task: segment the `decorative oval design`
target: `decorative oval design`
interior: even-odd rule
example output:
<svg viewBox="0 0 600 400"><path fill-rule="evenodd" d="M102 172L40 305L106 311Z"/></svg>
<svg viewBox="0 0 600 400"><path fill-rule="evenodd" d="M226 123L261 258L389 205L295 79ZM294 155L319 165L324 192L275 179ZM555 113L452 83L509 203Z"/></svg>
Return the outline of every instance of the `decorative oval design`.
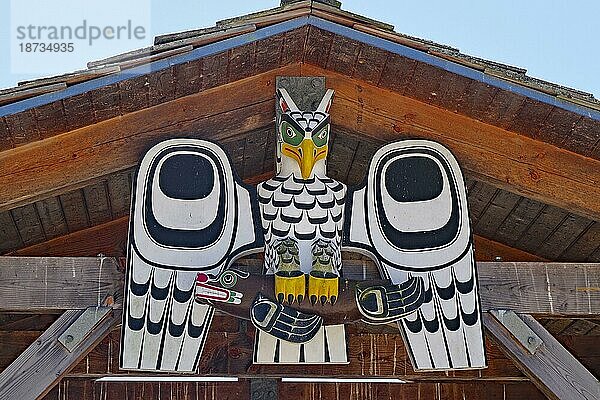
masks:
<svg viewBox="0 0 600 400"><path fill-rule="evenodd" d="M159 178L159 186L162 192L167 196L174 199L185 200L196 200L205 198L212 192L215 180L213 168L209 160L203 156L192 154L178 154L168 158L161 166Z"/></svg>

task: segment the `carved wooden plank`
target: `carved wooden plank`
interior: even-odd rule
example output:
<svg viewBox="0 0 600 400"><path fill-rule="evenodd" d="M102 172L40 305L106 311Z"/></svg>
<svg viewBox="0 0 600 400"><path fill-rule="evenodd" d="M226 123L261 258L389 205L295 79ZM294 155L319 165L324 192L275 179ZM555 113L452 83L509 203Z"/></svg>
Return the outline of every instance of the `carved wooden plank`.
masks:
<svg viewBox="0 0 600 400"><path fill-rule="evenodd" d="M516 115L509 127L511 131L525 134L529 136L535 137L535 133L537 133L539 128L544 122L549 115L553 107L552 105L544 103L540 103L532 99L527 98L520 110Z"/></svg>
<svg viewBox="0 0 600 400"><path fill-rule="evenodd" d="M413 60L396 54L392 54L388 58L385 65L378 85L395 91L399 93L404 93L409 83L411 82L417 62Z"/></svg>
<svg viewBox="0 0 600 400"><path fill-rule="evenodd" d="M558 107L554 107L544 122L540 126L537 135L544 135L544 141L556 145L560 147L574 129L578 121L582 118L581 116Z"/></svg>
<svg viewBox="0 0 600 400"><path fill-rule="evenodd" d="M121 114L120 105L119 84L114 83L109 85L101 87L90 92L91 102L94 110L95 120L100 121L119 116Z"/></svg>
<svg viewBox="0 0 600 400"><path fill-rule="evenodd" d="M496 342L503 348L506 353L515 363L532 381L539 389L551 399L578 400L588 400L600 398L600 384L597 379L550 334L542 325L529 315L520 316L524 323L543 340L543 344L532 354L518 343L496 318L487 313L484 317L485 326Z"/></svg>
<svg viewBox="0 0 600 400"><path fill-rule="evenodd" d="M304 61L324 68L326 67L333 41L334 35L333 33L319 29L311 25L309 28L308 36L304 53Z"/></svg>
<svg viewBox="0 0 600 400"><path fill-rule="evenodd" d="M174 73L174 68L170 67L149 75L148 76L148 106L152 106L172 100L175 98L175 89L176 89Z"/></svg>
<svg viewBox="0 0 600 400"><path fill-rule="evenodd" d="M579 152L584 155L593 157L597 159L599 155L598 151L598 147L594 148L594 143L597 143L600 126L600 122L584 116L575 125L575 126L568 136L563 142L562 145L572 151Z"/></svg>
<svg viewBox="0 0 600 400"><path fill-rule="evenodd" d="M6 115L5 120L12 138L12 142L15 146L19 146L29 142L39 140L41 137L38 128L37 122L35 118L34 110L30 109L16 114Z"/></svg>
<svg viewBox="0 0 600 400"><path fill-rule="evenodd" d="M226 74L229 59L227 52L223 52L204 58L202 64L202 89L205 90L227 83L227 72Z"/></svg>
<svg viewBox="0 0 600 400"><path fill-rule="evenodd" d="M305 26L286 33L281 53L281 65L284 66L293 63L301 62L303 58L305 44L309 29L309 26Z"/></svg>
<svg viewBox="0 0 600 400"><path fill-rule="evenodd" d="M255 55L255 73L262 73L280 66L280 59L285 37L285 33L281 33L267 38L256 44Z"/></svg>
<svg viewBox="0 0 600 400"><path fill-rule="evenodd" d="M35 108L34 110L39 131L42 139L64 132L67 130L64 111L63 102L59 100Z"/></svg>
<svg viewBox="0 0 600 400"><path fill-rule="evenodd" d="M148 95L149 79L148 75L142 75L134 78L122 81L118 83L120 96L120 108L123 113L133 112L148 107Z"/></svg>
<svg viewBox="0 0 600 400"><path fill-rule="evenodd" d="M229 82L236 81L253 74L255 66L255 52L257 44L254 42L246 44L239 47L234 48L229 51L229 58L227 70Z"/></svg>
<svg viewBox="0 0 600 400"><path fill-rule="evenodd" d="M16 311L29 313L40 312L53 312L69 309L81 309L89 307L102 305L106 298L111 295L116 303L121 301L123 286L123 273L119 269L116 259L105 257L58 258L50 257L0 257L0 311Z"/></svg>
<svg viewBox="0 0 600 400"><path fill-rule="evenodd" d="M431 98L431 104L445 108L453 112L458 112L465 100L466 94L473 81L461 75L458 75L447 71L439 78L441 82L439 93Z"/></svg>
<svg viewBox="0 0 600 400"><path fill-rule="evenodd" d="M63 104L67 128L69 130L73 130L96 122L90 94L89 92L86 92L63 99Z"/></svg>
<svg viewBox="0 0 600 400"><path fill-rule="evenodd" d="M6 117L2 117L0 120L0 151L8 150L14 147L12 136L6 121Z"/></svg>
<svg viewBox="0 0 600 400"><path fill-rule="evenodd" d="M360 50L360 44L353 40L342 37L336 37L333 41L327 66L328 69L351 76Z"/></svg>
<svg viewBox="0 0 600 400"><path fill-rule="evenodd" d="M362 44L358 56L357 62L355 66L353 76L369 83L376 85L380 80L387 58L387 52L376 47L365 44Z"/></svg>
<svg viewBox="0 0 600 400"><path fill-rule="evenodd" d="M57 339L79 316L82 311L68 310L54 323L9 366L0 375L0 398L7 399L36 399L42 397L51 390L53 386L81 360L87 352L103 339L120 320L120 311L114 311L106 318L100 322L73 352L69 352Z"/></svg>
<svg viewBox="0 0 600 400"><path fill-rule="evenodd" d="M441 79L444 75L444 71L431 65L423 63L417 63L411 79L408 83L404 93L408 96L424 102L429 103L438 95L439 89L443 84Z"/></svg>

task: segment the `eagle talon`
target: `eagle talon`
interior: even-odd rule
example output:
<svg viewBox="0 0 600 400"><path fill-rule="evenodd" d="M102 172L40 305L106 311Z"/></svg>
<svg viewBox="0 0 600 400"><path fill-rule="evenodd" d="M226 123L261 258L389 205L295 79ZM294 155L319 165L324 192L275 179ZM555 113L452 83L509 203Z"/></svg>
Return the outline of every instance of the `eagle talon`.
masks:
<svg viewBox="0 0 600 400"><path fill-rule="evenodd" d="M339 276L327 276L332 274L324 274L324 276L317 276L318 272L314 271L309 275L308 292L309 297L313 305L319 301L323 306L328 302L333 305L336 301L338 297Z"/></svg>
<svg viewBox="0 0 600 400"><path fill-rule="evenodd" d="M294 276L288 276L291 275L281 271L275 274L275 293L279 303L282 303L286 301L291 304L295 301L301 303L305 295L306 287L305 275L298 271Z"/></svg>

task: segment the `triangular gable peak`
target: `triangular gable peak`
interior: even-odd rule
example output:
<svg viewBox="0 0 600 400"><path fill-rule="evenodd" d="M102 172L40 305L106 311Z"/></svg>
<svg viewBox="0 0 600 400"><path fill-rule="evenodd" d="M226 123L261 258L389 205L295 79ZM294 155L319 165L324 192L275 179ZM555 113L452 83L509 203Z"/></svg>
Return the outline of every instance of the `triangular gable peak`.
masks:
<svg viewBox="0 0 600 400"><path fill-rule="evenodd" d="M391 26L319 2L301 1L263 12L219 22L217 27L157 37L154 46L91 63L87 71L29 82L4 94L4 101L47 91L53 91L0 106L0 148L6 151L5 190L0 196L2 219L15 221L6 237L18 236L18 231L38 232L31 238L7 240L4 251L13 250L54 237L53 224L36 217L43 202L90 205L105 211L83 210L84 219L68 223L61 221L60 234L100 224L126 213L127 205L118 210L107 210L121 203L113 193L128 191L114 189L115 176L126 176L144 151L161 139L184 132L226 143L239 170L248 177L272 173L272 165L264 149L269 147L275 75L323 75L338 94L333 106L332 121L339 134L338 158L351 164L331 162L332 172L351 184L360 180L371 153L383 142L403 137L424 137L443 142L456 153L471 180L472 213L477 227L486 237L512 245L541 223L539 243L532 239L521 248L550 259L572 255L574 242L555 247L560 235L547 246L541 242L554 232L572 231L584 237L600 218L598 179L600 112L593 96L525 76L525 70L463 55L453 48L395 33ZM520 221L527 216L518 236L510 233L516 228L509 221ZM596 254L593 234L584 245L591 247L586 257ZM108 193L92 200L99 187Z"/></svg>

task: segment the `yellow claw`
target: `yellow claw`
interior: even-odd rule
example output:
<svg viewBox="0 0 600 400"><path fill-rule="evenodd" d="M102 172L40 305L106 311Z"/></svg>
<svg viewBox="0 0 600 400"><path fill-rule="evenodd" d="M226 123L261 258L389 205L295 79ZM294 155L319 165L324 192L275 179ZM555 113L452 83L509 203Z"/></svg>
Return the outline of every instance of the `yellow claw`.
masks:
<svg viewBox="0 0 600 400"><path fill-rule="evenodd" d="M333 277L322 277L316 276L312 273L309 275L308 292L309 299L313 305L319 300L323 306L328 300L333 305L336 301L338 297L339 278L337 276Z"/></svg>
<svg viewBox="0 0 600 400"><path fill-rule="evenodd" d="M275 294L277 299L281 304L286 300L290 305L296 300L299 304L303 301L306 291L306 282L305 275L299 271L293 276L289 276L281 271L275 274Z"/></svg>

